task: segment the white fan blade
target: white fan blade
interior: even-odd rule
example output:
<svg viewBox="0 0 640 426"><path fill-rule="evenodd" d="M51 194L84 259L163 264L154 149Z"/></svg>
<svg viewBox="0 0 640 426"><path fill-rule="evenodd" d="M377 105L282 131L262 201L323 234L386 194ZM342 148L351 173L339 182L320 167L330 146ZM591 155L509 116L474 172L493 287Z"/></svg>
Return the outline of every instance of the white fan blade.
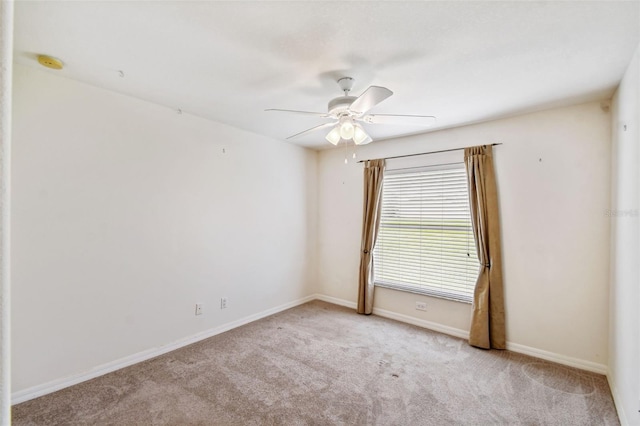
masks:
<svg viewBox="0 0 640 426"><path fill-rule="evenodd" d="M376 114L369 114L357 120L373 124L390 124L422 126L427 126L436 122L436 117L432 116L408 115L377 114Z"/></svg>
<svg viewBox="0 0 640 426"><path fill-rule="evenodd" d="M335 126L338 123L334 122L330 122L332 123L325 123L306 130L288 137L285 139L291 139L316 131L326 128Z"/></svg>
<svg viewBox="0 0 640 426"><path fill-rule="evenodd" d="M371 86L350 105L349 110L357 114L363 114L392 95L392 91L386 88L377 86Z"/></svg>
<svg viewBox="0 0 640 426"><path fill-rule="evenodd" d="M298 114L305 115L310 115L322 117L329 117L331 116L327 113L316 112L302 111L296 110L276 109L267 109L264 111L271 111L282 112Z"/></svg>

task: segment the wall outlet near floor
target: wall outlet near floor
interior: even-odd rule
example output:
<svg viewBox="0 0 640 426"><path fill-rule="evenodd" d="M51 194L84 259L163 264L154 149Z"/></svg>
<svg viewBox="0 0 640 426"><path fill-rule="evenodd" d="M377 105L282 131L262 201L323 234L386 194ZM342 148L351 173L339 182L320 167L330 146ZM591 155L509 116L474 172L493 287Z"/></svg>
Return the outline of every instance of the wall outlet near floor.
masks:
<svg viewBox="0 0 640 426"><path fill-rule="evenodd" d="M427 310L427 306L426 302L415 301L415 309L418 310L426 311Z"/></svg>
<svg viewBox="0 0 640 426"><path fill-rule="evenodd" d="M226 309L227 307L227 301L228 303L227 297L222 297L220 303L220 309Z"/></svg>
<svg viewBox="0 0 640 426"><path fill-rule="evenodd" d="M195 307L195 315L198 316L198 315L202 315L203 311L203 305L201 304L196 304Z"/></svg>

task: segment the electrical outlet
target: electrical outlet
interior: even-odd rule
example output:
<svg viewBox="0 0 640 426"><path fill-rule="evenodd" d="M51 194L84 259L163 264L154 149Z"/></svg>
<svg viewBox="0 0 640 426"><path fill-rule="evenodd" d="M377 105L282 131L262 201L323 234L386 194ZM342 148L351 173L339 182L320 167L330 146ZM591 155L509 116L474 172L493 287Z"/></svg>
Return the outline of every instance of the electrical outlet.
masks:
<svg viewBox="0 0 640 426"><path fill-rule="evenodd" d="M227 299L226 297L222 297L221 299L220 306L221 309L226 309L227 307Z"/></svg>
<svg viewBox="0 0 640 426"><path fill-rule="evenodd" d="M203 305L201 304L196 304L195 307L195 315L198 316L198 315L202 315L203 311Z"/></svg>
<svg viewBox="0 0 640 426"><path fill-rule="evenodd" d="M418 310L426 311L427 310L427 306L426 302L415 301L415 309Z"/></svg>

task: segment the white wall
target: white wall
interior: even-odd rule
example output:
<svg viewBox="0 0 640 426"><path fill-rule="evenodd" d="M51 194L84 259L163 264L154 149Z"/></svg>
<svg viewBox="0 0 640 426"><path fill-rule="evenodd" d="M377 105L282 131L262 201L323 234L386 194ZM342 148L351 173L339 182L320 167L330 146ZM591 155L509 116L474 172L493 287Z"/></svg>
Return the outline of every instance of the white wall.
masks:
<svg viewBox="0 0 640 426"><path fill-rule="evenodd" d="M0 424L10 424L11 399L10 362L10 234L10 173L12 82L13 44L13 2L1 1L0 6Z"/></svg>
<svg viewBox="0 0 640 426"><path fill-rule="evenodd" d="M608 329L609 221L605 213L609 206L610 139L610 114L602 109L599 103L590 103L393 140L376 142L358 149L359 159L375 158L499 142L504 144L494 148L502 224L507 328L507 339L513 348L529 347L599 371L606 371ZM321 292L329 296L354 302L356 298L362 211L362 164L344 164L344 148L321 152L319 162L319 249L318 278ZM468 332L471 305L380 288L376 288L375 307ZM427 302L428 312L415 311L415 303L419 300Z"/></svg>
<svg viewBox="0 0 640 426"><path fill-rule="evenodd" d="M640 133L638 129L640 122L640 47L635 54L613 99L612 154L612 207L611 228L612 232L611 255L610 352L609 379L621 419L629 424L640 424L640 327L640 316L637 309L640 304L640 265L640 212Z"/></svg>
<svg viewBox="0 0 640 426"><path fill-rule="evenodd" d="M13 225L12 265L13 269L13 384L15 392L58 379L252 315L314 293L317 153L163 107L58 77L43 71L17 66L14 77ZM194 316L195 303L204 303L204 316ZM229 308L219 310L221 296L228 296Z"/></svg>

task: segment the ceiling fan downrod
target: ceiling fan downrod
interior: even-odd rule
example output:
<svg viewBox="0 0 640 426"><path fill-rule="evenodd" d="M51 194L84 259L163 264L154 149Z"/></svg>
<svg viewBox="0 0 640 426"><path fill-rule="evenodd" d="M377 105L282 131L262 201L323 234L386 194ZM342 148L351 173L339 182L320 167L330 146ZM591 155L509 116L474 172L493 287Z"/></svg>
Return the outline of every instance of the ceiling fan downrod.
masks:
<svg viewBox="0 0 640 426"><path fill-rule="evenodd" d="M354 79L351 77L341 77L337 82L342 91L345 93L345 96L348 96L348 94L352 89L354 83Z"/></svg>

